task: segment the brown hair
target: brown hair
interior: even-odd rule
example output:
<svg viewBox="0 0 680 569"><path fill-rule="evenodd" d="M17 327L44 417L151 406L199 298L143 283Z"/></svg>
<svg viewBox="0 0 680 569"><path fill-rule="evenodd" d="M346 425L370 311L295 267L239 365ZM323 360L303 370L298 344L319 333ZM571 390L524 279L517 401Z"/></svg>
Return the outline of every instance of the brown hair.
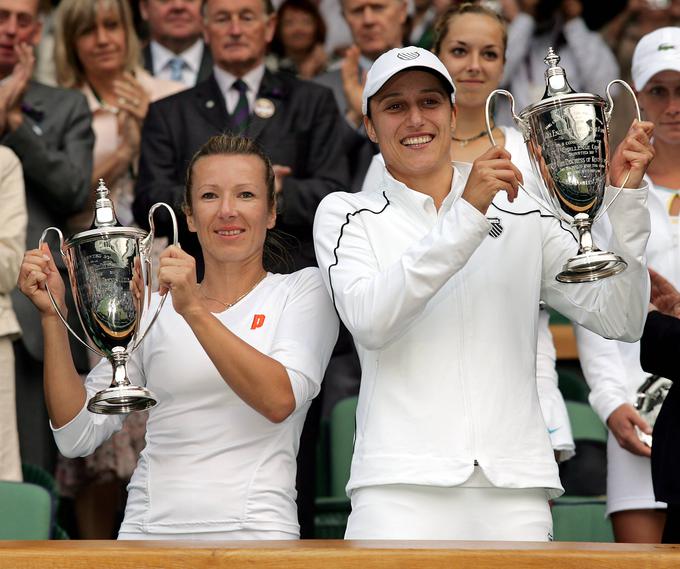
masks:
<svg viewBox="0 0 680 569"><path fill-rule="evenodd" d="M274 36L270 46L270 51L282 57L285 56L285 49L281 37L281 31L283 16L287 10L296 10L301 11L311 16L314 21L315 29L314 45L319 44L324 44L326 37L326 25L315 3L310 0L285 0L278 9L277 16L277 21Z"/></svg>
<svg viewBox="0 0 680 569"><path fill-rule="evenodd" d="M264 179L267 190L267 203L271 211L276 208L275 176L271 161L258 144L246 137L223 134L212 137L194 154L187 168L184 196L182 209L186 215L192 212L191 190L193 183L193 176L195 165L200 159L211 156L255 156L263 162L265 172ZM288 250L290 246L284 234L274 229L267 230L263 251L263 265L266 270L290 271L292 258Z"/></svg>
<svg viewBox="0 0 680 569"><path fill-rule="evenodd" d="M134 28L132 14L127 0L61 0L56 12L55 35L55 60L58 84L68 88L76 88L82 86L86 81L83 65L78 58L75 44L77 40L96 24L97 10L112 7L116 8L126 35L126 46L125 69L131 71L138 67L141 57L139 42Z"/></svg>
<svg viewBox="0 0 680 569"><path fill-rule="evenodd" d="M507 26L505 20L495 11L481 4L467 2L458 6L453 6L449 8L438 17L434 27L435 40L432 50L436 55L440 54L443 41L447 34L452 21L457 17L462 15L469 14L485 15L495 20L501 28L502 34L503 61L505 59L505 53L507 46Z"/></svg>

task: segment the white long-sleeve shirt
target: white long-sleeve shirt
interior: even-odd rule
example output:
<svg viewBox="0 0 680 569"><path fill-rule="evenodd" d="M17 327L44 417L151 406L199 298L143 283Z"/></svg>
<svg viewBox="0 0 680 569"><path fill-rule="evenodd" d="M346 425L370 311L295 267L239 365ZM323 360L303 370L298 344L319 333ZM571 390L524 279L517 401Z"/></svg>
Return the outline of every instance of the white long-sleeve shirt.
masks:
<svg viewBox="0 0 680 569"><path fill-rule="evenodd" d="M549 325L549 314L542 310L539 314L539 320L537 332L536 379L539 401L553 450L559 452L559 461L564 461L574 456L575 448L568 412L558 385L558 375L555 368L556 360L556 353ZM529 180L533 175L530 160L521 134L517 129L501 126L505 139L505 149L511 154L513 163L521 170L524 180ZM384 161L381 154L377 154L372 161L361 190L368 190L381 183L384 167ZM530 185L536 192L535 180Z"/></svg>
<svg viewBox="0 0 680 569"><path fill-rule="evenodd" d="M360 487L396 483L447 486L462 484L471 474L476 460L492 483L499 487L545 487L552 496L562 492L558 472L540 409L536 387L536 350L539 300L604 335L634 342L641 334L647 308L649 286L644 256L649 227L645 190L624 190L610 211L614 227L611 246L629 262L627 271L598 283L560 284L554 279L565 261L577 251L572 234L561 229L556 219L529 212L538 208L523 194L511 205L500 191L486 217L460 197L469 174L469 165L456 164L450 193L437 211L431 197L408 188L384 171L381 183L367 192L330 194L322 201L315 217L314 236L318 262L340 317L354 337L362 367L355 445L348 492ZM497 239L488 235L493 223L487 217L504 227Z"/></svg>
<svg viewBox="0 0 680 569"><path fill-rule="evenodd" d="M234 307L214 315L230 330L252 346L280 362L288 372L296 402L296 409L283 423L272 423L244 402L225 382L189 327L168 300L139 348L133 352L127 368L131 383L149 387L160 402L149 411L145 447L128 487L128 499L121 533L192 533L243 530L298 533L295 481L297 451L305 417L312 398L316 396L337 336L338 323L317 268L308 268L289 275L270 274ZM85 407L71 422L53 432L59 449L66 456L83 456L91 453L121 426L124 416L91 414ZM104 359L87 377L86 387L88 398L111 383L112 369Z"/></svg>

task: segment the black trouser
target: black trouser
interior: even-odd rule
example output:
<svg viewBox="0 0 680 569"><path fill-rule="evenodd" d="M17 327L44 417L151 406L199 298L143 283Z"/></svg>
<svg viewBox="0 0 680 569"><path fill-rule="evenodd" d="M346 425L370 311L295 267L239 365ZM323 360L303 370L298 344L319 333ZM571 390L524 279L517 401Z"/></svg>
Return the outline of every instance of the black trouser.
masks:
<svg viewBox="0 0 680 569"><path fill-rule="evenodd" d="M669 544L676 544L680 543L680 504L668 504L667 514L662 539L662 543Z"/></svg>

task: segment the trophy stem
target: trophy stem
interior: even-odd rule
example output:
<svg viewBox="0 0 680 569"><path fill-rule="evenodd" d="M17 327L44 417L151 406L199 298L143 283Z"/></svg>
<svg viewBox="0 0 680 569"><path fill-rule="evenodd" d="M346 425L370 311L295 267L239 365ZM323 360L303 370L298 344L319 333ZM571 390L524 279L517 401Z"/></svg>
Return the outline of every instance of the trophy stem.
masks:
<svg viewBox="0 0 680 569"><path fill-rule="evenodd" d="M591 232L592 222L591 218L586 214L579 213L574 218L573 226L577 229L579 236L579 249L578 254L585 254L600 251L594 246Z"/></svg>
<svg viewBox="0 0 680 569"><path fill-rule="evenodd" d="M593 221L588 214L580 213L574 216L573 226L577 229L579 236L579 247L578 254L567 261L563 267L563 271L556 276L557 281L565 283L580 283L597 281L620 273L627 267L627 263L619 256L610 252L604 252L598 249L593 242L591 230Z"/></svg>
<svg viewBox="0 0 680 569"><path fill-rule="evenodd" d="M130 355L122 348L114 348L110 360L114 368L114 376L110 387L97 393L88 401L88 410L94 413L105 414L121 414L148 409L156 405L156 398L150 390L140 386L132 385L127 375L126 365Z"/></svg>

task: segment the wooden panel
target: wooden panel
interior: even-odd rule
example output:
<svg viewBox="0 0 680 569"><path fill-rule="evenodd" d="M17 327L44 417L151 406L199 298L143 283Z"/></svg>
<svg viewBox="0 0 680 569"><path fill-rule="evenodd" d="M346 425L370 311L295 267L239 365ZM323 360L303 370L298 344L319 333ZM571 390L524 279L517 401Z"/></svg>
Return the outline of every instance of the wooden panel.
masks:
<svg viewBox="0 0 680 569"><path fill-rule="evenodd" d="M238 567L253 569L328 569L335 568L358 569L445 569L469 567L476 569L544 569L610 569L675 569L680 567L680 546L578 543L447 542L357 542L311 540L295 542L158 542L72 541L0 542L0 568L25 569L43 568L94 569L138 569L157 568L170 569L191 568L222 569Z"/></svg>
<svg viewBox="0 0 680 569"><path fill-rule="evenodd" d="M578 359L578 351L574 332L571 324L551 324L550 329L552 334L558 360L565 359Z"/></svg>

